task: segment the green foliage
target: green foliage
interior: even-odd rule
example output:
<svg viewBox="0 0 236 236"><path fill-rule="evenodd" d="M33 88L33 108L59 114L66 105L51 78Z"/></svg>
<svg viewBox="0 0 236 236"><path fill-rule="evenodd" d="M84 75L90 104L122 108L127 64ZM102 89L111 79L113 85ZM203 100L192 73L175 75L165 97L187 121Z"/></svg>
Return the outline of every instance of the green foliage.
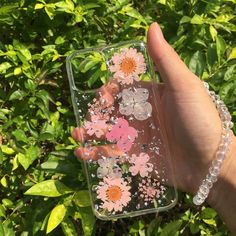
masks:
<svg viewBox="0 0 236 236"><path fill-rule="evenodd" d="M236 4L235 0L214 0L210 1L194 0L148 0L144 1L130 0L1 0L0 7L0 122L0 197L0 235L50 235L82 235L82 231L86 235L145 235L149 236L162 235L227 235L227 230L213 209L203 207L198 210L192 206L188 195L180 194L179 206L167 213L163 213L159 216L151 215L108 222L95 220L88 199L87 188L81 162L77 161L73 154L76 144L69 135L75 123L65 68L65 58L76 49L134 39L144 40L149 24L154 21L159 22L167 39L178 52L190 69L204 80L208 81L213 89L219 93L230 109L234 120L236 116L236 64L236 33L235 16ZM100 60L95 58L84 62L84 72ZM87 86L92 86L101 75L95 75Z"/></svg>

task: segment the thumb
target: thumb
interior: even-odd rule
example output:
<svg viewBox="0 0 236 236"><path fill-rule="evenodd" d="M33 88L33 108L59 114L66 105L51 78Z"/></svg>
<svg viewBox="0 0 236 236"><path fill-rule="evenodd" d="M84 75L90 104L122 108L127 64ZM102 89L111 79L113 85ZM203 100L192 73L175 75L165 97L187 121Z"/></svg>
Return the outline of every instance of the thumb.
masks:
<svg viewBox="0 0 236 236"><path fill-rule="evenodd" d="M167 85L167 87L173 90L185 90L192 82L196 82L197 76L192 73L187 67L174 50L166 41L158 24L156 23L152 23L149 28L147 36L147 45L148 51L156 66L162 78Z"/></svg>

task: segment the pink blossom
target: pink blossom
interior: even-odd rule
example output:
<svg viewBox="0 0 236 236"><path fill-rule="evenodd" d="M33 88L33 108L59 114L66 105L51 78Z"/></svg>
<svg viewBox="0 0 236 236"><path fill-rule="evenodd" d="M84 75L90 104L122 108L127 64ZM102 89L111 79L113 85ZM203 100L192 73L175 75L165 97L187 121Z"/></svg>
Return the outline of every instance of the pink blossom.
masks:
<svg viewBox="0 0 236 236"><path fill-rule="evenodd" d="M112 65L109 66L110 71L115 74L112 76L117 79L120 83L125 84L132 84L134 80L138 81L140 80L139 75L143 74L146 70L146 66L145 61L143 55L134 48L123 48L125 49L121 49L119 53L115 53L113 57L111 59Z"/></svg>
<svg viewBox="0 0 236 236"><path fill-rule="evenodd" d="M106 122L108 121L104 120L97 120L90 122L91 121L86 121L85 125L84 123L84 127L87 131L87 134L91 135L90 136L94 135L98 138L99 138L105 134L105 130L109 127L108 126Z"/></svg>
<svg viewBox="0 0 236 236"><path fill-rule="evenodd" d="M115 212L120 211L122 211L123 207L127 206L131 199L131 195L130 191L129 191L131 187L127 185L127 181L126 183L122 178L117 177L117 178L104 177L102 182L99 182L99 184L97 192L97 198L102 200L101 201L103 202L100 207L103 209L106 209L110 212L114 210Z"/></svg>
<svg viewBox="0 0 236 236"><path fill-rule="evenodd" d="M107 132L106 137L108 141L113 142L117 142L117 146L123 151L126 152L130 150L132 146L135 139L136 138L138 137L138 134L135 128L129 126L128 121L122 118L118 118L115 125L112 127L111 131Z"/></svg>
<svg viewBox="0 0 236 236"><path fill-rule="evenodd" d="M93 104L89 104L89 107L88 112L92 121L100 120L104 120L108 121L112 112L114 109L114 107L112 106L108 106L108 105L105 99L100 98L99 100L95 99Z"/></svg>
<svg viewBox="0 0 236 236"><path fill-rule="evenodd" d="M153 164L149 163L148 162L150 158L148 154L144 153L140 153L139 156L137 156L134 154L133 153L129 161L131 165L129 169L132 175L134 176L140 173L140 176L143 177L148 176L149 172L153 171Z"/></svg>
<svg viewBox="0 0 236 236"><path fill-rule="evenodd" d="M139 187L140 197L144 199L145 202L153 202L155 198L156 199L160 198L161 195L164 194L165 188L164 186L160 186L160 184L158 180L156 179L146 178L148 179L144 179L139 183Z"/></svg>

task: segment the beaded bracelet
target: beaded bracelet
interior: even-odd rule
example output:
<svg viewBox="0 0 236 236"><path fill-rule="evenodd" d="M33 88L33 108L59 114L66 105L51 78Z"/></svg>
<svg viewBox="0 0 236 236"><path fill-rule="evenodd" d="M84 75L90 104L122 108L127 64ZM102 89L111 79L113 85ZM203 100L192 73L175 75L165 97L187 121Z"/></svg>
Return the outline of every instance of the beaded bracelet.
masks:
<svg viewBox="0 0 236 236"><path fill-rule="evenodd" d="M222 100L221 100L219 95L216 95L214 91L210 91L208 83L204 82L203 82L205 87L207 90L209 95L213 101L219 113L221 119L222 125L222 133L221 142L216 153L216 156L214 160L213 160L209 169L209 173L207 174L205 179L202 182L196 194L193 198L193 203L196 205L200 205L205 201L208 196L209 192L213 185L217 180L220 172L220 168L224 159L225 159L227 153L231 142L231 128L233 127L233 123L231 120L231 116L226 106Z"/></svg>

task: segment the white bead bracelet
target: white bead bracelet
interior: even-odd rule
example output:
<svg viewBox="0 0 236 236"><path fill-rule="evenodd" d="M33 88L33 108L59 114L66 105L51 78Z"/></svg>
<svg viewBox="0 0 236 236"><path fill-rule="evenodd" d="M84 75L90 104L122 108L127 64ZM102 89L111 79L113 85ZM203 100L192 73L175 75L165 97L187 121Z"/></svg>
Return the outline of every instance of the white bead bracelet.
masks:
<svg viewBox="0 0 236 236"><path fill-rule="evenodd" d="M196 194L193 198L193 203L196 205L200 205L205 201L208 196L209 192L213 185L217 180L220 172L220 168L224 159L225 159L227 152L228 152L231 141L231 129L233 126L233 124L231 120L232 118L226 106L222 100L221 100L219 95L216 95L214 91L210 91L208 83L204 82L203 83L207 90L209 95L212 99L214 103L215 104L220 116L222 124L222 133L221 142L216 153L216 156L214 160L213 160L209 169L209 173L207 174L205 178L202 182Z"/></svg>

